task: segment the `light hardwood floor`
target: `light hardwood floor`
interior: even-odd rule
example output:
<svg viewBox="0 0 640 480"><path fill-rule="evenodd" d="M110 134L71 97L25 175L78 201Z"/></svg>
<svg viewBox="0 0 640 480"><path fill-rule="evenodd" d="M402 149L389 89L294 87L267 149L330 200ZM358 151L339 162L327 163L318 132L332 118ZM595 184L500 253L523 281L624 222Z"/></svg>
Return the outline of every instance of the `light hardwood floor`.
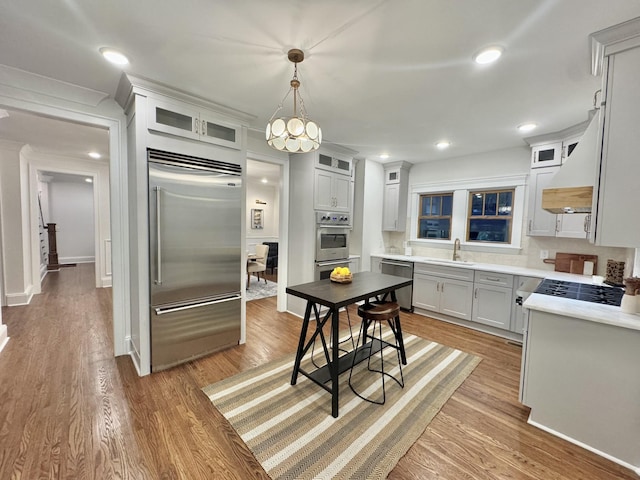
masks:
<svg viewBox="0 0 640 480"><path fill-rule="evenodd" d="M0 355L0 479L58 478L63 479L255 479L268 478L233 430L201 391L201 387L294 351L301 321L292 315L275 312L275 297L247 303L247 344L147 377L138 377L128 357L113 358L110 289L94 289L93 265L82 265L46 275L43 294L34 297L30 306L3 308L2 315L11 339ZM402 314L403 330L483 357L482 362L445 405L420 438L390 474L390 479L630 479L638 479L630 471L526 424L528 409L517 402L521 349L501 339L417 315Z"/></svg>

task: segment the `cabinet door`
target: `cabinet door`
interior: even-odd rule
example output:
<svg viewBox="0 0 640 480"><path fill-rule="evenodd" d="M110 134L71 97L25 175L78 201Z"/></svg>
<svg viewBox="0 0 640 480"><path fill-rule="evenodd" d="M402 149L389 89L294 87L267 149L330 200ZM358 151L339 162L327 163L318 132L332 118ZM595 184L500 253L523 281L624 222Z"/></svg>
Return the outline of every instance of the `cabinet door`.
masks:
<svg viewBox="0 0 640 480"><path fill-rule="evenodd" d="M510 325L512 293L512 289L508 288L481 284L475 284L474 290L473 309L472 321L508 330Z"/></svg>
<svg viewBox="0 0 640 480"><path fill-rule="evenodd" d="M573 238L587 238L588 226L588 214L559 214L557 217L556 237Z"/></svg>
<svg viewBox="0 0 640 480"><path fill-rule="evenodd" d="M333 210L337 212L350 212L351 188L351 178L348 176L334 173L332 181L332 192L334 204Z"/></svg>
<svg viewBox="0 0 640 480"><path fill-rule="evenodd" d="M471 320L472 310L472 283L452 280L446 280L441 283L440 290L440 313L467 320Z"/></svg>
<svg viewBox="0 0 640 480"><path fill-rule="evenodd" d="M332 192L333 175L329 172L316 169L315 172L314 201L314 209L319 210L334 210L334 200Z"/></svg>
<svg viewBox="0 0 640 480"><path fill-rule="evenodd" d="M200 111L200 140L215 144L237 149L241 149L241 126L220 120L210 114Z"/></svg>
<svg viewBox="0 0 640 480"><path fill-rule="evenodd" d="M389 184L385 185L383 205L383 231L396 231L398 222L398 214L399 200L400 186L399 182L394 184Z"/></svg>
<svg viewBox="0 0 640 480"><path fill-rule="evenodd" d="M640 177L640 163L637 156L640 151L640 136L637 129L640 124L640 93L637 82L640 77L640 48L636 47L608 57L608 68L604 109L604 129L602 134L600 176L598 184L594 242L598 245L625 247L640 247L640 225L633 213L634 209L626 208L632 199Z"/></svg>
<svg viewBox="0 0 640 480"><path fill-rule="evenodd" d="M427 310L439 312L440 310L440 286L443 281L437 277L419 274L414 274L413 295L413 306Z"/></svg>
<svg viewBox="0 0 640 480"><path fill-rule="evenodd" d="M556 224L556 215L548 212L542 209L542 191L547 188L552 178L560 167L550 167L552 168L538 169L531 170L529 182L528 228L527 233L530 236L555 236Z"/></svg>
<svg viewBox="0 0 640 480"><path fill-rule="evenodd" d="M148 113L147 128L153 130L174 135L195 139L199 139L199 116L198 111L194 108L190 108L186 105L180 105L174 104L160 100L148 98Z"/></svg>
<svg viewBox="0 0 640 480"><path fill-rule="evenodd" d="M379 257L371 257L370 262L370 268L372 272L382 273L381 272L381 260L383 260Z"/></svg>
<svg viewBox="0 0 640 480"><path fill-rule="evenodd" d="M532 147L532 161L531 168L537 168L562 165L562 156L563 146L562 142L557 142L549 144L536 146Z"/></svg>

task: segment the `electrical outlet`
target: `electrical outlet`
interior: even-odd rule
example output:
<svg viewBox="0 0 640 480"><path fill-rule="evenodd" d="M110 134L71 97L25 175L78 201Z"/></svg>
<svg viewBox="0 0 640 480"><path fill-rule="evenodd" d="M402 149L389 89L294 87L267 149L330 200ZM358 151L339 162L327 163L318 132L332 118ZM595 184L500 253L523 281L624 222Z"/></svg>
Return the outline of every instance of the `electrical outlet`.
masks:
<svg viewBox="0 0 640 480"><path fill-rule="evenodd" d="M549 257L549 251L547 250L540 250L540 259L548 259Z"/></svg>

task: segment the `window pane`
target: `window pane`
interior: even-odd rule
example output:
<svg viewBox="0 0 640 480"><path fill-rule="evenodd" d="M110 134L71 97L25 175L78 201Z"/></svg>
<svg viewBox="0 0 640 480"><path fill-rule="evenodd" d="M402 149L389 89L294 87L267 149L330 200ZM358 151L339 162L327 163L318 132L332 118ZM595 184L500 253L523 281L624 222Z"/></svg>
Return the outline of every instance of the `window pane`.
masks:
<svg viewBox="0 0 640 480"><path fill-rule="evenodd" d="M509 233L511 219L469 219L469 240L475 241L508 243L510 242Z"/></svg>
<svg viewBox="0 0 640 480"><path fill-rule="evenodd" d="M483 195L481 194L472 194L471 213L472 216L481 216L483 213Z"/></svg>
<svg viewBox="0 0 640 480"><path fill-rule="evenodd" d="M419 223L419 237L423 238L450 239L450 219L421 219Z"/></svg>
<svg viewBox="0 0 640 480"><path fill-rule="evenodd" d="M434 196L432 198L431 215L434 216L439 216L440 214L441 198L441 196Z"/></svg>
<svg viewBox="0 0 640 480"><path fill-rule="evenodd" d="M431 197L427 196L426 197L422 197L422 201L421 216L426 216L430 215L431 205Z"/></svg>
<svg viewBox="0 0 640 480"><path fill-rule="evenodd" d="M498 211L498 215L511 215L512 209L512 192L500 192L499 194Z"/></svg>
<svg viewBox="0 0 640 480"><path fill-rule="evenodd" d="M497 212L497 193L487 193L485 196L485 205L484 216L495 216Z"/></svg>
<svg viewBox="0 0 640 480"><path fill-rule="evenodd" d="M445 216L451 216L452 212L452 195L444 195L442 198L442 215Z"/></svg>

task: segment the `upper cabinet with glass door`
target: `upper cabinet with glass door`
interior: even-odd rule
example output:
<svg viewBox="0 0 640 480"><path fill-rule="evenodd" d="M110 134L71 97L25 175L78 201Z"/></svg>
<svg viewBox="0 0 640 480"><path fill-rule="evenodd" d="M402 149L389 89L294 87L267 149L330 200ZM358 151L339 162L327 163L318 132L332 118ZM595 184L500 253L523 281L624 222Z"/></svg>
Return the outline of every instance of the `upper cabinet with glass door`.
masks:
<svg viewBox="0 0 640 480"><path fill-rule="evenodd" d="M215 144L236 149L241 149L241 126L222 120L212 112L182 103L180 104L168 102L159 99L148 98L148 129L152 130Z"/></svg>

